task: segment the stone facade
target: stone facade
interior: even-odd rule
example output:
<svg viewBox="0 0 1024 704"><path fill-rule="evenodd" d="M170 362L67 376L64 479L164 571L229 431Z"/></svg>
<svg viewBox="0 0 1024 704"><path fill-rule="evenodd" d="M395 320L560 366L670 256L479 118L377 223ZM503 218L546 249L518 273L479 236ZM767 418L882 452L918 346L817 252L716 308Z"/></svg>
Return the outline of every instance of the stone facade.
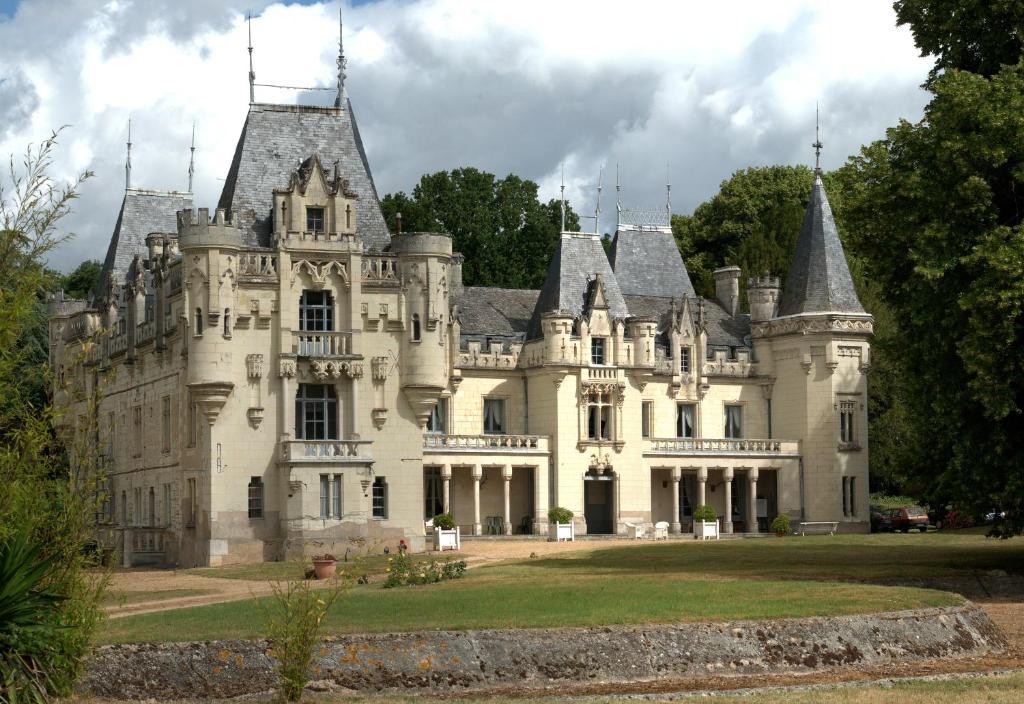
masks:
<svg viewBox="0 0 1024 704"><path fill-rule="evenodd" d="M595 234L563 232L541 292L462 286L462 259L442 233L386 233L350 103L331 108L252 105L217 211L192 210L189 195L128 190L104 269L105 279L89 301L51 300L50 349L67 433L93 398L99 414L97 443L112 461L104 523L129 564L156 562L186 566L280 559L293 555L426 545L431 516L450 510L464 533L547 533L547 509L558 504L574 511L577 533L625 533L629 524L669 523L671 532L688 532L696 505L714 506L724 532L765 532L774 516L837 523L840 530L868 530L867 381L871 317L848 299L820 297L814 287L837 288L835 268L846 266L820 181L816 182L790 278L807 290L785 293L798 312L779 316L780 279L764 277L748 280L749 314L740 312L740 271L733 266L716 272L717 300L696 297L667 223L622 216L610 258ZM177 210L173 227L164 211Z"/></svg>

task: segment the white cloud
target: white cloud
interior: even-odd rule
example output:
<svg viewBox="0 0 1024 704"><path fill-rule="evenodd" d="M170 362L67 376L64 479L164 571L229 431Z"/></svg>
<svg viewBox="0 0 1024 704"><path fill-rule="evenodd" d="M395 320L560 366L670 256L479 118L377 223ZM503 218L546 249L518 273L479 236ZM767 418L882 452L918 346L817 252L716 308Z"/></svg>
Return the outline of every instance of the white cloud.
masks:
<svg viewBox="0 0 1024 704"><path fill-rule="evenodd" d="M664 203L665 163L671 161L675 212L686 212L713 193L730 172L753 164L809 162L815 102L821 100L825 166L832 168L901 117L917 120L927 97L918 89L931 63L918 57L908 30L895 28L891 2L825 3L802 0L721 3L461 2L457 0L387 1L345 9L349 86L380 193L410 189L423 173L466 165L537 179L544 198L557 197L561 162L566 164L567 194L581 212L593 212L597 170L607 164L603 230L614 224L614 166L619 162L625 202L640 207ZM248 105L245 8L264 5L252 25L258 83L333 86L337 5L285 5L235 0L116 0L24 0L14 17L0 22L0 72L0 152L19 152L61 124L72 123L55 167L63 178L87 167L97 172L67 224L80 236L55 255L54 263L65 268L86 257L102 257L122 194L126 121L133 119L133 184L153 188L184 189L192 121L197 122L196 205L215 205ZM331 101L334 94L257 89L258 101Z"/></svg>

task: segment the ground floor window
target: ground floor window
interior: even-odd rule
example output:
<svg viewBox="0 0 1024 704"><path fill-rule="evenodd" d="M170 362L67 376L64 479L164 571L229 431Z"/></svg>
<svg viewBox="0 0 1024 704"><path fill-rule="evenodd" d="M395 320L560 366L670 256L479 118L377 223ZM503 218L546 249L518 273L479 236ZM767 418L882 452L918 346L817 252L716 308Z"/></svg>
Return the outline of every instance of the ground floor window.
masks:
<svg viewBox="0 0 1024 704"><path fill-rule="evenodd" d="M263 518L264 495L262 478L258 476L253 476L248 485L248 517L252 519L259 519Z"/></svg>
<svg viewBox="0 0 1024 704"><path fill-rule="evenodd" d="M842 477L843 485L843 514L847 517L854 517L856 514L855 496L856 492L856 477Z"/></svg>
<svg viewBox="0 0 1024 704"><path fill-rule="evenodd" d="M388 516L388 494L387 485L385 477L379 476L374 479L372 490L372 514L373 518L386 519Z"/></svg>
<svg viewBox="0 0 1024 704"><path fill-rule="evenodd" d="M695 490L695 477L691 476L682 476L680 483L680 493L679 497L680 507L680 516L685 518L693 516L693 510L697 497Z"/></svg>

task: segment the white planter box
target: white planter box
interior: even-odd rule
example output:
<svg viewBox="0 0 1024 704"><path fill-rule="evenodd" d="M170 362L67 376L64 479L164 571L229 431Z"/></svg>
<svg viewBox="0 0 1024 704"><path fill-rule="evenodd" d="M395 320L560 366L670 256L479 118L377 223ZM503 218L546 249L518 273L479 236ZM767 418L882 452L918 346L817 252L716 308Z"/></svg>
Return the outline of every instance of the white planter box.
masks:
<svg viewBox="0 0 1024 704"><path fill-rule="evenodd" d="M704 540L711 539L719 539L719 525L717 520L709 522L705 521L694 521L694 532L695 538Z"/></svg>
<svg viewBox="0 0 1024 704"><path fill-rule="evenodd" d="M559 542L560 541L574 541L575 534L574 527L574 523L553 523L549 524L549 541Z"/></svg>
<svg viewBox="0 0 1024 704"><path fill-rule="evenodd" d="M459 550L461 547L461 540L460 529L457 525L455 529L449 530L444 530L434 527L434 549L438 551L449 550Z"/></svg>

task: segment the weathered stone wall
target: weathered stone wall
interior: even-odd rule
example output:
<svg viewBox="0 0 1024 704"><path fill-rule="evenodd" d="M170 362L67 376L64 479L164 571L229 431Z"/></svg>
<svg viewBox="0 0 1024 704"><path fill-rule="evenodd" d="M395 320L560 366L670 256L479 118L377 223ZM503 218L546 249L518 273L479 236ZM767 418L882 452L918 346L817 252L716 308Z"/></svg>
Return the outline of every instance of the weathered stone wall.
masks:
<svg viewBox="0 0 1024 704"><path fill-rule="evenodd" d="M311 680L328 680L341 687L365 691L397 689L456 690L507 685L542 686L554 683L627 681L720 674L801 671L839 665L875 665L933 657L961 657L1001 651L1006 642L981 608L969 603L963 606L845 617L561 629L503 630L356 635L326 640L316 655ZM139 699L230 697L272 690L275 682L268 641L214 641L210 642L121 645L101 647L90 660L81 688L98 696Z"/></svg>

